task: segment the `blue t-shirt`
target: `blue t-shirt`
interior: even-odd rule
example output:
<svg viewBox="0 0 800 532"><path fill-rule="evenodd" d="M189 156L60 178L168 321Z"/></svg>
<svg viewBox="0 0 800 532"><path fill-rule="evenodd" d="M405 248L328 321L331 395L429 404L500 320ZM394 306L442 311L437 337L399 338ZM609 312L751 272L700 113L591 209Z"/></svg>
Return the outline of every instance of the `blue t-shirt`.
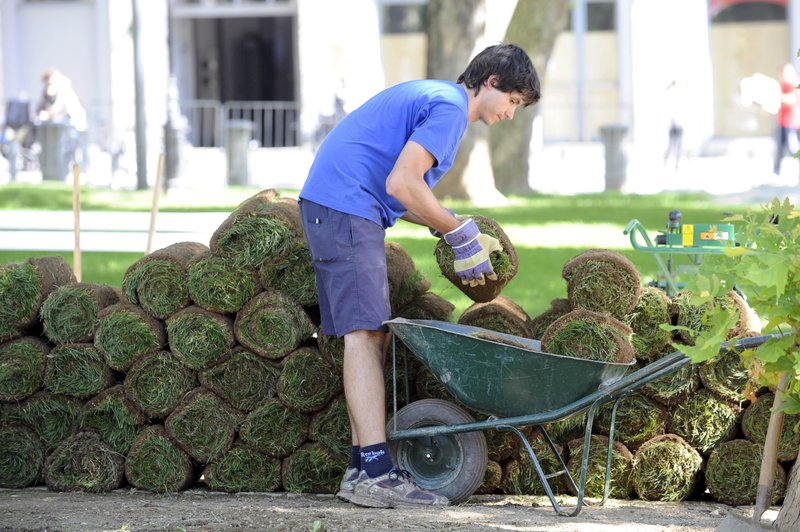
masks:
<svg viewBox="0 0 800 532"><path fill-rule="evenodd" d="M423 80L402 83L384 90L345 117L327 136L320 147L299 197L344 212L371 220L385 228L392 226L406 211L405 207L386 192L386 180L404 146L410 139L419 144L432 154L435 160L433 167L425 174L424 180L431 189L451 166L459 144L468 124L468 101L466 91L461 85L447 81Z"/></svg>

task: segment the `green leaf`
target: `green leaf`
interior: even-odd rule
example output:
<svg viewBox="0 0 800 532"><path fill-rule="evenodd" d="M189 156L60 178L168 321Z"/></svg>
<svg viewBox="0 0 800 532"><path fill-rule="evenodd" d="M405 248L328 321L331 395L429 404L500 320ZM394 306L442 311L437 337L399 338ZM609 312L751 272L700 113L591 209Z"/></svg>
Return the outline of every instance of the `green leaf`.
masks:
<svg viewBox="0 0 800 532"><path fill-rule="evenodd" d="M767 363L776 363L780 358L785 356L795 344L796 339L794 335L790 335L777 339L772 339L759 346L756 351L760 360Z"/></svg>
<svg viewBox="0 0 800 532"><path fill-rule="evenodd" d="M744 255L751 254L755 253L755 251L743 246L737 247L727 247L722 250L725 255L732 258L740 257Z"/></svg>

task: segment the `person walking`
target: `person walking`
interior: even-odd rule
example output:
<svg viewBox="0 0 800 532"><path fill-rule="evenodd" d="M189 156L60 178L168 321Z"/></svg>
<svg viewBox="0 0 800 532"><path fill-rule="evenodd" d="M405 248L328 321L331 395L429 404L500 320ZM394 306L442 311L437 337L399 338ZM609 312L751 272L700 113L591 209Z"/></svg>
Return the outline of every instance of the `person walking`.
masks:
<svg viewBox="0 0 800 532"><path fill-rule="evenodd" d="M442 235L454 252L454 267L462 282L475 286L495 277L488 255L501 247L495 238L481 233L473 219L461 220L440 204L431 190L451 166L468 123L482 121L488 125L513 118L518 108L535 104L541 97L539 77L528 55L515 44L500 44L488 47L474 57L456 81L424 80L404 82L382 91L343 118L321 143L298 198L306 238L315 269L323 334L344 337L344 387L352 435L352 454L337 496L360 506L384 508L447 505L448 499L419 487L408 472L396 468L390 457L386 438L384 364L389 337L384 322L391 318L385 250L385 231L399 219L426 226Z"/></svg>
<svg viewBox="0 0 800 532"><path fill-rule="evenodd" d="M773 170L775 175L780 175L781 163L786 154L795 155L798 150L798 129L800 129L800 99L797 88L797 73L792 63L785 63L781 71L780 87L781 91L780 107L778 113L778 136Z"/></svg>

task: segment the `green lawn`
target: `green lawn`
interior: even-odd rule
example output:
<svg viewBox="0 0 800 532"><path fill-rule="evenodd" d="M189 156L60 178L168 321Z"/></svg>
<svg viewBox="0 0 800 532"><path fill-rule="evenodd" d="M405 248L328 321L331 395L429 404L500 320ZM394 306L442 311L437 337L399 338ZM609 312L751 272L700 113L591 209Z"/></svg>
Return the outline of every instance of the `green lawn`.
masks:
<svg viewBox="0 0 800 532"><path fill-rule="evenodd" d="M532 316L544 310L552 299L566 297L566 286L561 276L561 268L566 261L587 248L617 249L631 259L645 278L652 278L656 273L656 263L651 255L634 251L622 232L629 219L638 218L652 235L664 228L669 210L680 209L686 222L711 223L720 221L726 212L742 212L745 207L720 205L711 196L695 193L685 195L672 193L645 196L605 193L570 196L540 195L528 197L512 197L509 205L498 208L473 208L462 202L445 202L447 206L462 214L479 213L497 220L509 235L519 254L520 271L503 293L519 304ZM457 316L472 302L441 275L432 255L436 241L424 228L401 222L387 231L387 237L402 244L414 259L417 266L431 282L435 291L455 304ZM0 209L71 210L72 189L62 184L10 185L0 186ZM230 211L243 200L256 192L254 188L232 188L205 196L188 198L169 193L162 197L161 209L165 211ZM138 253L86 253L82 254L83 281L104 283L119 287L127 267L142 255ZM81 190L82 210L113 210L146 211L151 207L152 191L115 191L87 188ZM28 257L54 254L43 252L0 252L0 264L25 261ZM71 262L72 253L60 253ZM286 195L296 195L297 191L282 191Z"/></svg>

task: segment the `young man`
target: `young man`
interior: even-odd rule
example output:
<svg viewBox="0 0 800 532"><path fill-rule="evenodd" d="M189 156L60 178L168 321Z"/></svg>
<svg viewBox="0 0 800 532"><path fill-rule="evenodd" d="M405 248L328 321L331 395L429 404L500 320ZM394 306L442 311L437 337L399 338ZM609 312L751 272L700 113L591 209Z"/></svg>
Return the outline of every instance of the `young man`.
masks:
<svg viewBox="0 0 800 532"><path fill-rule="evenodd" d="M447 499L419 488L405 471L395 469L388 452L385 428L385 390L383 366L388 337L383 322L391 318L384 241L385 229L394 225L398 218L428 227L441 234L454 251L456 271L464 283L483 284L486 278L495 279L488 255L501 247L496 239L480 233L473 220L459 221L449 210L441 206L430 190L450 167L468 122L482 121L488 125L513 117L517 108L534 104L540 99L540 81L527 53L514 45L494 45L477 54L456 82L428 80L406 82L383 91L346 116L327 136L320 147L300 195L300 208L307 241L315 267L323 333L344 338L344 386L351 426L353 446L351 459L337 496L361 506L384 507L447 505Z"/></svg>

